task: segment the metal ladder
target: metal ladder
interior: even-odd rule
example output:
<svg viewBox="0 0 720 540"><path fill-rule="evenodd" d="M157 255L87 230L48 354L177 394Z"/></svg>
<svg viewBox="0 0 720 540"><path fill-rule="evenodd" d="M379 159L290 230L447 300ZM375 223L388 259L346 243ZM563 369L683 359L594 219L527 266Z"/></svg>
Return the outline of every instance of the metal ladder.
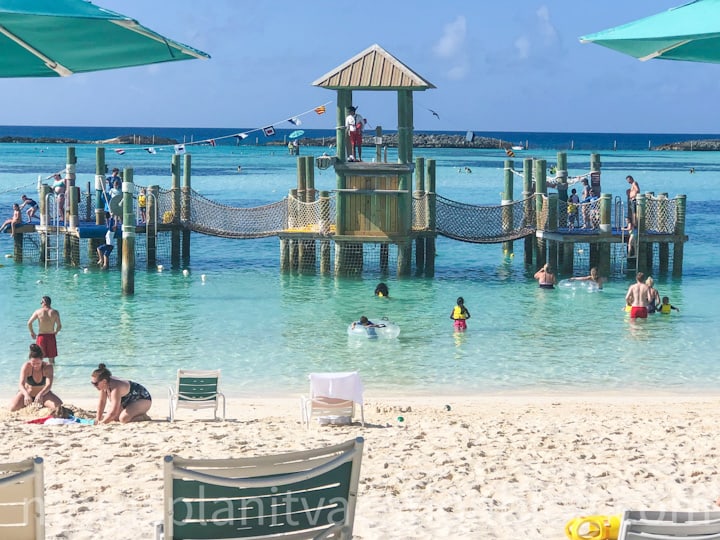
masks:
<svg viewBox="0 0 720 540"><path fill-rule="evenodd" d="M639 232L634 241L634 257L628 257L627 243L628 239L625 231L623 230L626 217L623 200L620 196L616 196L614 204L615 210L614 222L615 222L617 228L621 230L621 241L624 248L625 257L621 259L621 272L626 272L626 266L629 271L630 267L630 261L634 259L636 273L638 270L638 259L637 254L639 243Z"/></svg>
<svg viewBox="0 0 720 540"><path fill-rule="evenodd" d="M59 216L60 212L58 207L59 201L52 192L46 194L45 207L47 213L46 220L47 228L45 234L45 266L47 270L55 262L56 268L59 268L60 260L60 239ZM54 232L50 232L50 227L54 227Z"/></svg>

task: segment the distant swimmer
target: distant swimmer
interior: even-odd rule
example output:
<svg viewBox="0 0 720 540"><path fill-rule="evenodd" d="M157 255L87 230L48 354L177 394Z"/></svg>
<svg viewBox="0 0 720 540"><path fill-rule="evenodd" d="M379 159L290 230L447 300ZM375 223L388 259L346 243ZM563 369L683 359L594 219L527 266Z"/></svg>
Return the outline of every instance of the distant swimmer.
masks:
<svg viewBox="0 0 720 540"><path fill-rule="evenodd" d="M690 174L694 174L695 170L694 167L691 167L690 170Z"/></svg>
<svg viewBox="0 0 720 540"><path fill-rule="evenodd" d="M466 165L465 169L465 173L471 174L472 172L472 170L468 167Z"/></svg>
<svg viewBox="0 0 720 540"><path fill-rule="evenodd" d="M242 168L241 165L238 165L237 168L237 172L240 173L242 172Z"/></svg>
<svg viewBox="0 0 720 540"><path fill-rule="evenodd" d="M381 282L376 287L374 292L375 296L382 297L389 297L389 291L388 287L385 283Z"/></svg>

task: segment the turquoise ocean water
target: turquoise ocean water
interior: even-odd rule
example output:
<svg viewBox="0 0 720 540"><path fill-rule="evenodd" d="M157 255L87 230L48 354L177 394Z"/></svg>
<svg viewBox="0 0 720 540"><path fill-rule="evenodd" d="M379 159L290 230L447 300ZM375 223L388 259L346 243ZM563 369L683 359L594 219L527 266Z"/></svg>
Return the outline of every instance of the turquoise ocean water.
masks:
<svg viewBox="0 0 720 540"><path fill-rule="evenodd" d="M50 295L62 315L63 329L58 338L57 392L62 396L95 397L95 391L88 383L91 370L102 361L116 374L144 383L155 395L164 397L177 368L222 368L223 386L230 396L280 396L305 392L310 371L359 370L369 395L483 394L528 392L581 393L586 391L695 393L716 391L718 385L720 290L718 278L720 207L720 154L713 152L649 152L646 146L695 136L584 134L496 134L509 141L529 141L530 149L516 153L516 168L521 168L523 157L540 157L554 164L558 149L576 148L568 153L570 176L588 172L591 150L601 153L603 191L624 195L626 174L633 174L644 191L688 196L684 277L654 276L660 292L682 311L631 325L622 310L628 279L613 276L602 292L563 288L550 292L539 290L531 276L536 269L523 266L522 242L517 242L513 259L504 258L500 245L476 245L438 238L435 279L383 277L372 271L357 279L279 274L279 239L229 240L193 234L189 274L167 268L162 272L138 270L135 276L136 295L127 298L120 293L120 270L48 269L32 263L17 265L4 255L13 253L10 235L0 235L0 374L0 399L12 395L30 340L25 323L43 295ZM295 184L296 161L281 147L221 144L192 147L193 188L208 198L229 205L256 206L281 200ZM498 204L502 196L504 152L498 150L415 149L415 155L438 160L437 192L444 197L469 203ZM4 219L22 193L34 196L38 179L64 167L65 145L0 144L0 210ZM136 184L170 186L170 149L149 154L141 147L128 147L121 157L107 147L108 166L133 167ZM347 337L346 326L361 314L392 319L402 327L399 339L373 341ZM94 181L95 145L77 145L79 186ZM472 314L466 334L455 335L448 314L461 294ZM334 172L316 171L316 188L334 189ZM390 285L391 299L374 298L373 289L381 278ZM126 133L118 128L83 138L101 138ZM189 135L197 140L222 135L210 130ZM302 148L304 154L320 155L327 148ZM520 198L521 182L516 180L514 198ZM34 127L34 136L53 134ZM168 135L183 139L184 130ZM457 172L467 166L472 174Z"/></svg>

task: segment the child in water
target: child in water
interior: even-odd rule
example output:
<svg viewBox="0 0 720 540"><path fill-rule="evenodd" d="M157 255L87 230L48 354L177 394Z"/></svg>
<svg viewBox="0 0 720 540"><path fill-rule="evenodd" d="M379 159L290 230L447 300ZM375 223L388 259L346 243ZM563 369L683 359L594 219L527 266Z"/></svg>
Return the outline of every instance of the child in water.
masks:
<svg viewBox="0 0 720 540"><path fill-rule="evenodd" d="M670 314L672 310L680 312L679 308L676 307L670 304L668 296L663 296L661 305L658 307L657 311L662 314Z"/></svg>
<svg viewBox="0 0 720 540"><path fill-rule="evenodd" d="M456 331L464 331L467 329L466 320L470 318L470 314L468 309L464 306L464 299L461 297L457 297L456 305L451 313L450 317L454 322L454 327Z"/></svg>
<svg viewBox="0 0 720 540"><path fill-rule="evenodd" d="M374 292L375 296L382 297L389 297L389 291L388 287L385 283L381 282L376 287Z"/></svg>

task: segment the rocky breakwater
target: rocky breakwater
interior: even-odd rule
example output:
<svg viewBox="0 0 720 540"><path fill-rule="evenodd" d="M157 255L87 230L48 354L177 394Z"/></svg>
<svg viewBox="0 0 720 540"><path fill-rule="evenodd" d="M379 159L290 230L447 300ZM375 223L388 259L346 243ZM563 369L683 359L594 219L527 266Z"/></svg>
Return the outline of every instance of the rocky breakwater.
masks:
<svg viewBox="0 0 720 540"><path fill-rule="evenodd" d="M501 148L506 149L512 146L510 142L494 138L474 136L470 141L465 135L433 134L415 133L413 137L413 147L418 148L463 148L494 149ZM320 146L335 145L335 137L327 137L325 138L303 138L300 143L305 146ZM397 147L398 137L396 133L383 134L383 146ZM363 146L371 146L375 145L375 135L365 134L363 138Z"/></svg>
<svg viewBox="0 0 720 540"><path fill-rule="evenodd" d="M705 139L703 140L694 140L669 143L660 145L653 147L653 150L663 150L686 151L716 151L720 150L720 139Z"/></svg>
<svg viewBox="0 0 720 540"><path fill-rule="evenodd" d="M109 139L93 141L95 144L112 145L130 144L143 145L174 145L180 143L176 139L156 136L138 135L128 134L130 135L123 135Z"/></svg>

